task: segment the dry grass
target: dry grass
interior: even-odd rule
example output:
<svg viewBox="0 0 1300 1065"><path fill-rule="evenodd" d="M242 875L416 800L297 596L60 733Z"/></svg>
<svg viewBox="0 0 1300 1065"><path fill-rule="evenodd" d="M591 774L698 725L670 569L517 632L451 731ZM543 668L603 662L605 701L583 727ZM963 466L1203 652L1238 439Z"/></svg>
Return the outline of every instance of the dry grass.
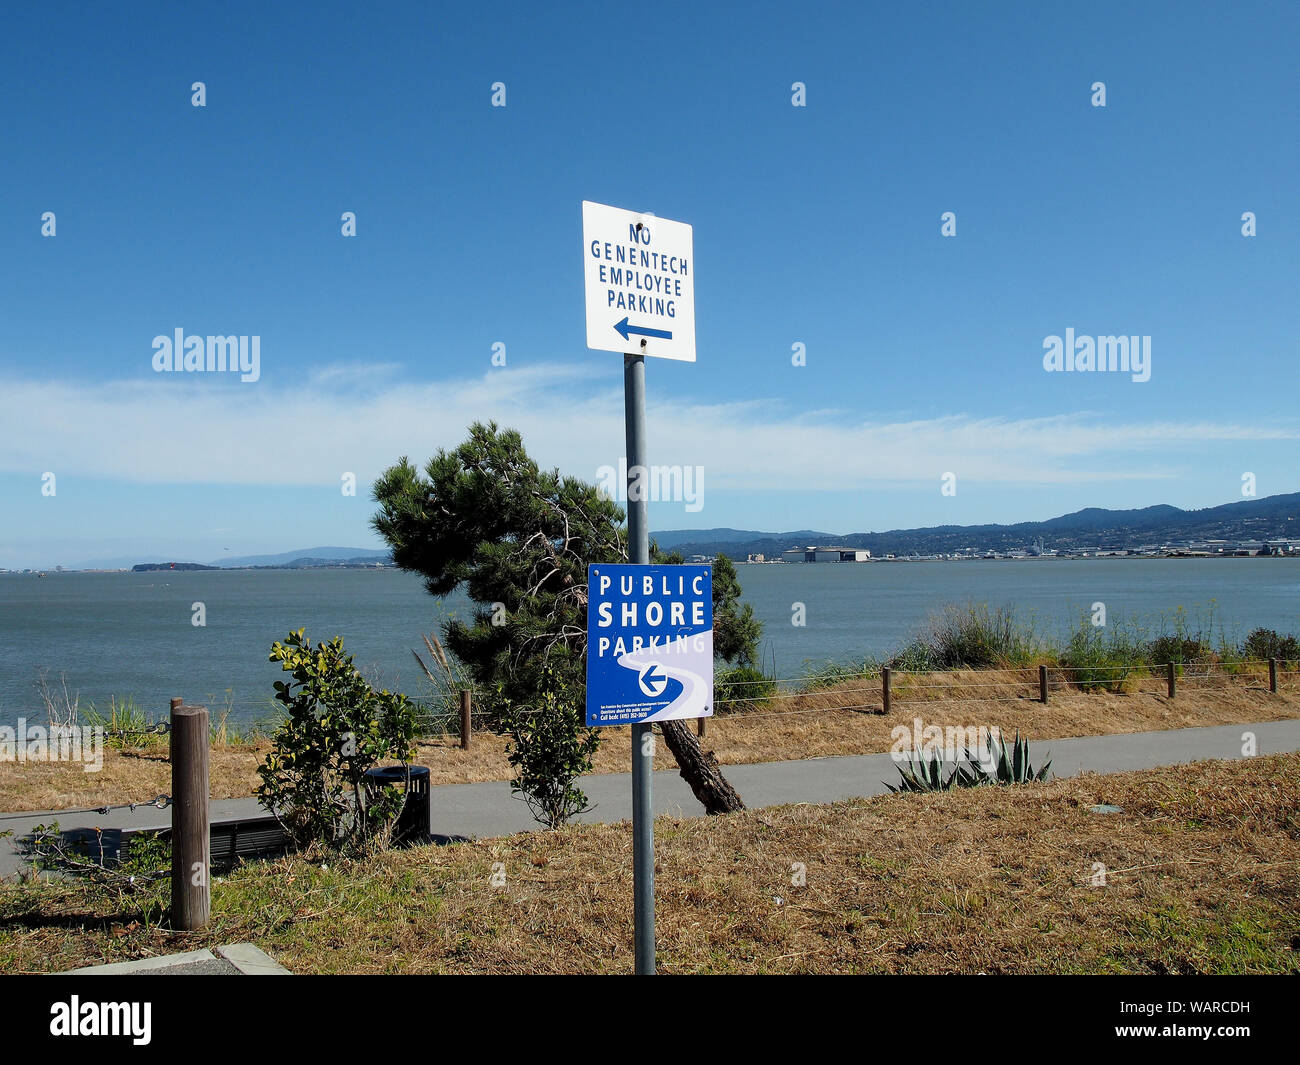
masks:
<svg viewBox="0 0 1300 1065"><path fill-rule="evenodd" d="M1086 776L1020 788L987 788L933 795L886 796L825 806L799 805L700 820L659 819L657 832L659 966L662 972L1060 973L1065 972L1297 972L1300 965L1300 754L1207 763L1112 776ZM578 827L442 848L420 848L327 867L298 858L246 866L214 886L212 929L202 935L171 933L149 924L137 901L94 900L79 884L29 884L0 888L0 971L46 971L250 939L296 972L405 973L627 972L631 965L630 831L626 824ZM1087 809L1098 802L1119 805L1123 813L1102 816ZM1105 887L1089 883L1097 862L1109 870ZM806 886L791 884L794 863L806 866ZM505 871L505 886L492 887L494 862Z"/></svg>
<svg viewBox="0 0 1300 1065"><path fill-rule="evenodd" d="M171 790L171 768L165 743L152 749L130 750L105 750L102 771L87 774L79 763L28 763L0 762L0 811L49 810L148 800ZM264 745L212 749L210 754L211 794L214 799L248 796L257 785L256 768L268 748Z"/></svg>
<svg viewBox="0 0 1300 1065"><path fill-rule="evenodd" d="M892 729L920 717L927 726L998 726L1004 733L1025 735L1035 740L1142 732L1300 717L1300 689L1293 688L1272 694L1257 684L1213 682L1200 686L1181 681L1175 700L1162 692L1115 693L1051 692L1046 706L1037 700L1037 683L996 682L976 670L959 673L895 679L890 715L872 712L880 707L879 688L856 681L749 712L716 717L708 722L706 744L724 764L883 752L890 750ZM861 703L869 704L866 711L823 709Z"/></svg>
<svg viewBox="0 0 1300 1065"><path fill-rule="evenodd" d="M994 726L1039 740L1295 718L1300 715L1300 690L1293 686L1271 695L1257 678L1207 682L1180 681L1176 700L1150 690L1130 694L1053 692L1047 706L1036 701L1037 681L1020 683L983 671L896 678L891 715L872 712L880 705L878 681L848 681L828 690L763 704L748 712L721 715L708 721L705 743L724 765L889 751L891 729L920 715L928 725ZM86 774L79 765L0 763L0 811L43 810L145 800L170 790L170 768L164 745L138 751L107 751L101 772ZM461 751L455 737L422 742L415 761L430 768L433 785L510 779L506 737L476 732L469 751ZM211 767L211 797L218 799L251 796L258 784L256 770L270 745L263 743L213 748ZM605 728L595 760L595 773L626 772L630 769L630 736L626 728ZM673 768L672 754L660 745L658 768ZM833 709L866 703L867 711Z"/></svg>

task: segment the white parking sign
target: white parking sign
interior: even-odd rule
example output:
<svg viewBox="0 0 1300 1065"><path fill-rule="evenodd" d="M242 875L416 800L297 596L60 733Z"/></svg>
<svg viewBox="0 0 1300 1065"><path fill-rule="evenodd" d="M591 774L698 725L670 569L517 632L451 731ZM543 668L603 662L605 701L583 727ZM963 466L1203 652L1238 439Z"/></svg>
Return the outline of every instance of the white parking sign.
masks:
<svg viewBox="0 0 1300 1065"><path fill-rule="evenodd" d="M690 225L645 214L583 201L583 234L588 348L694 362L696 358L695 344L693 231Z"/></svg>

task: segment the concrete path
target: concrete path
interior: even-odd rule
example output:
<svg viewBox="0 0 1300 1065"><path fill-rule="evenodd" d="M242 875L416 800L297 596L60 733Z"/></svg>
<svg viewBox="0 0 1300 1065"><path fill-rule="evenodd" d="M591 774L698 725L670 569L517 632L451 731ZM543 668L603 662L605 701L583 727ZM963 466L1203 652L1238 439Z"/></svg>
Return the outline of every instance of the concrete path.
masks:
<svg viewBox="0 0 1300 1065"><path fill-rule="evenodd" d="M1204 760L1242 757L1243 734L1254 733L1258 755L1300 750L1300 719L1283 721L1032 742L1030 755L1036 767L1050 754L1053 776L1070 776L1089 770L1103 774ZM889 753L728 766L725 773L751 809L797 802L822 803L886 793L885 782L896 783L899 773ZM537 825L524 802L512 796L506 781L433 787L431 829L437 835L486 838L536 829ZM0 816L0 831L13 830L14 837L0 840L0 877L12 876L22 868L13 841L39 824L57 820L62 831L77 828L168 828L169 812L144 807L135 811L70 816L53 812ZM614 822L631 818L630 774L596 774L583 778L582 786L594 808L577 819L586 822ZM654 773L654 808L657 815L701 816L703 810L675 769ZM255 798L212 801L212 820L265 815Z"/></svg>
<svg viewBox="0 0 1300 1065"><path fill-rule="evenodd" d="M1052 777L1072 776L1089 770L1106 774L1202 760L1242 757L1243 733L1254 732L1259 755L1300 750L1299 720L1031 742L1031 760L1037 768L1050 755ZM800 802L823 803L887 793L886 782L896 784L900 775L890 753L725 766L725 774L750 809ZM537 828L525 804L511 795L507 782L489 782L433 788L431 830L439 834L490 837ZM599 774L583 778L581 785L595 808L575 820L586 822L610 822L631 819L631 774ZM702 808L676 770L655 772L653 802L656 815L702 816Z"/></svg>
<svg viewBox="0 0 1300 1065"><path fill-rule="evenodd" d="M215 952L205 949L132 961L93 966L66 971L76 975L143 975L160 976L183 975L292 975L287 970L259 948L248 942L216 947Z"/></svg>

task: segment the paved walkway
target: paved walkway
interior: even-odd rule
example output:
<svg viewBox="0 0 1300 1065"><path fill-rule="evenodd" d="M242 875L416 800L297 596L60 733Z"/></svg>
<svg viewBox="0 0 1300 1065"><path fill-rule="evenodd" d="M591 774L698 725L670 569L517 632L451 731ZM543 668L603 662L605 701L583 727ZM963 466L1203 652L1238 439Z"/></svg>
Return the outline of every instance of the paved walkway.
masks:
<svg viewBox="0 0 1300 1065"><path fill-rule="evenodd" d="M1254 733L1257 753L1266 754L1300 750L1300 719L1283 721L1032 742L1031 757L1036 767L1050 754L1053 776L1070 776L1089 770L1106 774L1202 760L1242 757L1243 734ZM727 766L726 774L751 809L797 802L822 803L886 793L885 782L896 783L899 774L889 753ZM437 786L433 790L431 829L437 835L487 838L537 828L526 804L512 795L506 781ZM22 868L13 841L38 824L58 820L62 831L77 828L164 828L170 826L169 812L144 807L135 811L121 810L105 815L69 815L52 812L0 816L0 831L11 829L15 837L0 840L0 877L13 875ZM582 786L594 808L577 819L586 822L613 822L631 818L630 774L596 774L583 778ZM657 815L701 816L703 810L675 769L654 773L654 808ZM212 820L265 815L255 798L212 801Z"/></svg>
<svg viewBox="0 0 1300 1065"><path fill-rule="evenodd" d="M106 964L67 971L79 975L142 975L161 976L184 975L292 975L287 970L259 948L248 942L216 947L215 952L205 949L133 961Z"/></svg>

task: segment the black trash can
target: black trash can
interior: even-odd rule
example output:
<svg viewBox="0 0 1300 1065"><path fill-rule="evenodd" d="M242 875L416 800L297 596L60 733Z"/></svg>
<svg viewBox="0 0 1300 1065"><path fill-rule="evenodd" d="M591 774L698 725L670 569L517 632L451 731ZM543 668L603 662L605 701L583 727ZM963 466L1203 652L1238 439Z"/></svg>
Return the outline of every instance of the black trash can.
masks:
<svg viewBox="0 0 1300 1065"><path fill-rule="evenodd" d="M406 785L405 803L394 827L394 842L400 845L411 845L427 843L430 837L430 812L431 792L428 766L392 766L375 768L366 771L367 783L377 788Z"/></svg>

